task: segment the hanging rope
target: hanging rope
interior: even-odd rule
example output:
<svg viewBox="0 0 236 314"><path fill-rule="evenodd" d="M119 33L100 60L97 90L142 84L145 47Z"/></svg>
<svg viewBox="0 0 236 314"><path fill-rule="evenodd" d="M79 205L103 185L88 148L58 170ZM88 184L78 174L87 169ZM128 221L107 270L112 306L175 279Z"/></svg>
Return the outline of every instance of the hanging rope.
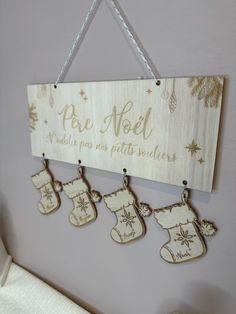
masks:
<svg viewBox="0 0 236 314"><path fill-rule="evenodd" d="M151 77L157 81L157 79L161 77L160 76L159 74L150 61L149 61L147 56L146 55L145 57L146 53L139 43L137 38L135 38L135 34L131 31L131 27L132 28L127 19L122 12L121 8L119 8L118 2L116 5L115 1L111 0L107 0L110 4L113 10L117 17L120 24L124 29L127 33L129 39L132 44L137 51L141 59L151 75Z"/></svg>
<svg viewBox="0 0 236 314"><path fill-rule="evenodd" d="M94 17L101 2L101 0L94 0L91 7L79 32L75 39L73 44L65 61L57 78L54 86L55 86L63 80L72 62L76 52L81 44Z"/></svg>
<svg viewBox="0 0 236 314"><path fill-rule="evenodd" d="M82 42L92 21L96 14L98 8L102 0L94 0L90 9L81 28L81 29L76 37L67 57L56 80L54 87L56 88L58 83L62 82L74 58L76 53ZM116 5L115 1L111 0L107 0L113 11L117 17L119 23L124 29L127 32L128 38L134 47L137 51L142 61L148 70L151 75L151 77L157 81L157 85L159 85L158 77L160 79L160 75L152 64L152 63L146 55L146 53L139 43L137 39L134 34L131 30L131 27L128 22L126 18L122 13L122 10Z"/></svg>

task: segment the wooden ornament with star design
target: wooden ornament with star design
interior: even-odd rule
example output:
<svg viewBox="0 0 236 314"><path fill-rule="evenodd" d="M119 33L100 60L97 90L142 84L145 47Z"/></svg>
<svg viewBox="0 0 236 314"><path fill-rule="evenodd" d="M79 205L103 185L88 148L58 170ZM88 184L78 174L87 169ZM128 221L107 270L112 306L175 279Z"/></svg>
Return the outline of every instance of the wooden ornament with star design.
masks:
<svg viewBox="0 0 236 314"><path fill-rule="evenodd" d="M117 220L116 224L111 231L111 236L114 241L120 244L124 244L135 240L145 235L146 229L144 221L142 217L150 216L151 210L147 204L143 203L138 203L136 197L134 193L130 188L128 184L128 177L124 175L123 184L123 188L119 189L112 193L103 196L104 201L108 209L115 214Z"/></svg>
<svg viewBox="0 0 236 314"><path fill-rule="evenodd" d="M154 218L159 225L169 233L169 241L163 245L160 251L161 258L165 261L172 264L177 264L189 261L204 256L207 251L206 243L203 236L214 236L217 230L213 223L206 220L200 221L196 213L188 202L188 190L184 189L181 198L181 202L159 209L154 209Z"/></svg>
<svg viewBox="0 0 236 314"><path fill-rule="evenodd" d="M61 182L57 181L54 181L54 180L53 176L48 167L48 160L44 159L42 160L43 168L43 169L39 172L31 176L32 181L35 187L39 190L41 194L41 198L38 204L38 207L39 211L43 214L48 214L56 210L60 207L61 202L60 199L58 191L59 192L60 192L62 188Z"/></svg>
<svg viewBox="0 0 236 314"><path fill-rule="evenodd" d="M78 177L68 182L63 184L63 190L67 196L67 197L71 199L73 203L73 208L69 216L69 220L71 224L75 226L80 227L95 220L97 216L97 211L94 203L100 202L101 196L99 192L93 190L91 191L90 185L84 176L83 169L81 166L78 169Z"/></svg>

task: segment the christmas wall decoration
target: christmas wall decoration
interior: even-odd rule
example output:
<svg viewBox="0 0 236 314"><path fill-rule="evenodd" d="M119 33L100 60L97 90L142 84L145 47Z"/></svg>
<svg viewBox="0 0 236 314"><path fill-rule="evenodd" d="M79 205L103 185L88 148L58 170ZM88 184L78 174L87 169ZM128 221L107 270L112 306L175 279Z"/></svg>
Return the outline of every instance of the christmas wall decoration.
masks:
<svg viewBox="0 0 236 314"><path fill-rule="evenodd" d="M46 155L48 159L77 164L78 158L82 158L84 166L118 173L128 168L129 175L179 186L186 185L190 188L208 192L212 190L224 81L224 76L200 76L161 78L139 40L132 30L128 21L117 2L112 0L107 2L119 24L125 31L140 60L148 71L151 79L142 79L88 82L63 83L64 78L102 0L93 0L92 5L55 82L51 84L28 85L28 104L32 154L37 157ZM113 213L117 221L111 232L112 239L118 243L123 244L139 239L146 233L146 226L143 218L153 213L157 224L169 233L169 241L159 250L163 260L172 264L177 264L189 261L205 255L207 250L204 236L212 236L217 232L214 224L205 220L200 221L196 213L188 202L188 190L184 189L180 202L152 211L147 204L138 202L136 195L129 186L128 176L124 174L123 187L102 197L109 211ZM59 208L60 204L59 193L62 189L73 205L68 219L72 225L80 227L96 220L97 214L95 203L101 200L100 193L92 190L83 173L83 167L79 167L78 176L72 180L62 184L54 179L48 168L47 160L42 159L43 169L32 177L33 185L42 193L38 206L41 213L48 214Z"/></svg>
<svg viewBox="0 0 236 314"><path fill-rule="evenodd" d="M206 254L207 248L203 236L213 236L216 232L216 228L212 223L205 220L199 221L196 213L188 203L188 191L186 188L182 194L182 198L181 202L159 209L154 210L154 216L156 221L163 229L167 230L170 238L168 242L164 244L159 253L164 261L175 264L181 263L198 258Z"/></svg>
<svg viewBox="0 0 236 314"><path fill-rule="evenodd" d="M54 181L53 175L52 174L48 168L48 162L46 159L42 159L43 169L39 172L31 176L32 181L35 187L39 190L41 194L41 198L38 204L38 207L39 211L43 214L48 214L55 210L59 208L61 203L60 200L59 193L57 193L61 191L61 183L58 181Z"/></svg>
<svg viewBox="0 0 236 314"><path fill-rule="evenodd" d="M120 173L120 169L127 168L130 175L176 185L182 185L183 178L188 181L188 187L204 191L211 191L212 187L223 87L223 76L211 77L181 78L160 79L158 87L155 80L139 80L73 83L58 84L56 89L53 84L28 86L28 91L32 152L33 156L41 156L43 152L51 159L77 164L78 156L85 161L84 165L90 167ZM53 99L53 107L49 102Z"/></svg>
<svg viewBox="0 0 236 314"><path fill-rule="evenodd" d="M97 212L96 210L95 203L100 202L101 196L99 192L95 191L91 191L90 186L88 182L85 178L83 174L83 168L80 166L78 170L78 177L71 181L63 184L63 190L68 197L73 201L73 208L69 216L69 220L73 225L78 226L82 226L86 224L95 220L97 216Z"/></svg>
<svg viewBox="0 0 236 314"><path fill-rule="evenodd" d="M112 228L111 235L112 239L118 243L123 244L134 240L139 238L144 235L146 230L144 222L141 216L145 217L150 215L151 211L148 205L143 203L138 204L137 199L134 193L130 188L128 184L128 178L129 177L125 176L123 182L123 188L119 189L112 193L108 194L103 197L105 203L108 209L115 214L117 220L117 224Z"/></svg>

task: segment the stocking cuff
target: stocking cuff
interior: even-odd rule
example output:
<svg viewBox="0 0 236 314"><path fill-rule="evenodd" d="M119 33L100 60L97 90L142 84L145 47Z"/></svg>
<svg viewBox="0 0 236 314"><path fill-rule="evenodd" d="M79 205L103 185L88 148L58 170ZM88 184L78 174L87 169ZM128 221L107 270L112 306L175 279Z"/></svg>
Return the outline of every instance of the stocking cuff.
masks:
<svg viewBox="0 0 236 314"><path fill-rule="evenodd" d="M52 178L48 171L45 169L36 174L31 177L32 179L32 181L34 185L37 189L39 189L43 186L52 181Z"/></svg>
<svg viewBox="0 0 236 314"><path fill-rule="evenodd" d="M117 211L124 207L126 207L135 203L135 198L133 194L130 190L126 189L119 189L121 190L117 190L117 191L107 195L104 195L104 200L107 207L113 212Z"/></svg>
<svg viewBox="0 0 236 314"><path fill-rule="evenodd" d="M80 194L85 193L89 191L89 187L87 183L82 178L78 178L78 179L73 180L67 183L63 184L63 189L65 193L69 198L73 198L79 195Z"/></svg>
<svg viewBox="0 0 236 314"><path fill-rule="evenodd" d="M155 210L154 215L155 218L157 222L161 227L165 229L169 229L180 225L194 222L197 218L196 214L193 211L189 206L188 204L184 203L178 203L164 208Z"/></svg>

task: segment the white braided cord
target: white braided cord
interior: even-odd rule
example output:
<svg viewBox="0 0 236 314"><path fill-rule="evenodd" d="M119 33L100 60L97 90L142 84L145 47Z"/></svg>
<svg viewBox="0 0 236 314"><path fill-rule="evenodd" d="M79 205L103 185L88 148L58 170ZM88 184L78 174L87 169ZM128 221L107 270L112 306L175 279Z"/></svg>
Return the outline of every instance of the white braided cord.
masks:
<svg viewBox="0 0 236 314"><path fill-rule="evenodd" d="M75 39L67 57L55 82L55 87L59 83L63 81L63 79L69 68L72 62L76 52L78 48L81 44L92 21L102 0L94 0L91 7L79 32ZM152 78L156 80L160 78L159 73L155 74L156 70L152 65L150 61L146 58L145 53L140 46L131 31L122 13L117 6L113 0L107 0L110 4L112 9L117 17L120 24L124 29L127 32L128 38L134 47L137 51L142 61L150 73Z"/></svg>
<svg viewBox="0 0 236 314"><path fill-rule="evenodd" d="M151 64L145 56L145 53L139 45L137 41L131 31L126 21L125 22L125 17L123 16L121 11L120 11L115 3L116 2L112 0L108 0L108 3L109 1L111 5L113 10L117 16L118 18L118 20L123 27L127 33L128 37L140 56L144 64L147 68L150 73L152 78L156 80L159 78L159 74L157 75L155 74Z"/></svg>
<svg viewBox="0 0 236 314"><path fill-rule="evenodd" d="M68 69L68 67L71 63L73 59L75 52L82 42L85 35L92 21L101 2L101 0L94 0L91 7L79 32L75 39L73 44L65 61L57 78L55 84L56 85L61 81Z"/></svg>

